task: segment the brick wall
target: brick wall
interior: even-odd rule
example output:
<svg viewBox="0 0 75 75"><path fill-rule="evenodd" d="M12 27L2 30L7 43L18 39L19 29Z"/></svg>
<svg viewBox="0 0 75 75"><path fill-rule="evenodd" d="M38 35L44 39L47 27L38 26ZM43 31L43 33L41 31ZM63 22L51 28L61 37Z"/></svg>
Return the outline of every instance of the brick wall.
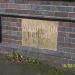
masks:
<svg viewBox="0 0 75 75"><path fill-rule="evenodd" d="M21 44L23 43L21 42L22 36L21 22L21 18L7 17L1 17L2 23L2 43L0 45L0 52L6 52L4 53L11 52L13 49L19 51L25 55L35 57L41 59L51 59L56 61L54 62L61 63L75 63L75 32L74 34L75 30L75 23L70 21L61 21L57 20L61 23L59 23L57 45L58 50L56 51L49 50L45 49L32 48L23 46ZM5 13L3 14L15 15L30 16L46 18L52 18L61 19L74 20L75 18L75 2L67 2L59 1L61 2L55 1L56 2L52 1L36 1L38 0L34 1L20 0L2 0L4 1L0 2L0 14L1 14Z"/></svg>
<svg viewBox="0 0 75 75"><path fill-rule="evenodd" d="M68 19L75 19L75 12L74 14L75 10L75 2L70 2L56 1L39 1L35 0L34 2L34 0L32 1L28 0L30 1L24 0L19 1L21 0L12 0L14 1L10 0L9 1L7 0L7 2L1 2L0 5L0 11L1 9L0 13L15 14L16 16L16 14L20 15L29 16L44 17L47 18L45 17L49 18L47 17L54 18L59 18L63 19L61 18Z"/></svg>
<svg viewBox="0 0 75 75"><path fill-rule="evenodd" d="M21 26L20 21L21 23L20 19L13 18L7 17L2 17L2 42L9 43L13 42L15 44L21 44L21 40L20 42L21 38Z"/></svg>

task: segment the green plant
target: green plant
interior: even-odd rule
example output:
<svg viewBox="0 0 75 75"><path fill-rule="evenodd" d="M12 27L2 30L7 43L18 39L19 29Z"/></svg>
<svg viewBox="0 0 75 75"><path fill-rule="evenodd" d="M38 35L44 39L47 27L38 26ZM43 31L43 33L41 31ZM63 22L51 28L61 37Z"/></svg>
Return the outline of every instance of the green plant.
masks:
<svg viewBox="0 0 75 75"><path fill-rule="evenodd" d="M6 56L8 57L8 61L11 60L9 61L19 62L30 65L34 70L39 71L37 72L41 74L39 75L66 75L64 74L69 75L75 75L75 72L74 73L73 69L66 68L67 69L63 68L58 68L53 64L54 65L51 64L50 68L49 65L40 60L39 60L36 58L27 57L23 57L20 53L13 51L10 55L10 53ZM75 67L74 69L75 71Z"/></svg>
<svg viewBox="0 0 75 75"><path fill-rule="evenodd" d="M7 53L7 58L9 61L16 62L21 62L23 60L23 56L19 53L13 50L13 52L8 54Z"/></svg>

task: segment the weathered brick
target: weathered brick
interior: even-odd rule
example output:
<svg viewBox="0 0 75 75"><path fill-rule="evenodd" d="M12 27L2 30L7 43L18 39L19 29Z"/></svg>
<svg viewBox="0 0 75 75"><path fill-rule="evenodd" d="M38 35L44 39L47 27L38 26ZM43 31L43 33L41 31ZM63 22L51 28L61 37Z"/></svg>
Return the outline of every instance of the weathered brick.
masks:
<svg viewBox="0 0 75 75"><path fill-rule="evenodd" d="M19 28L17 27L10 27L12 28L7 30L18 31Z"/></svg>
<svg viewBox="0 0 75 75"><path fill-rule="evenodd" d="M75 48L75 44L71 44L70 48L71 46L71 48Z"/></svg>
<svg viewBox="0 0 75 75"><path fill-rule="evenodd" d="M58 42L58 46L65 47L70 47L70 43L68 43Z"/></svg>
<svg viewBox="0 0 75 75"><path fill-rule="evenodd" d="M75 34L74 33L70 33L69 36L69 37L74 38L75 38Z"/></svg>
<svg viewBox="0 0 75 75"><path fill-rule="evenodd" d="M68 17L68 13L66 12L55 12L54 16L59 17Z"/></svg>
<svg viewBox="0 0 75 75"><path fill-rule="evenodd" d="M69 28L65 28L65 32L72 32L72 28L70 26Z"/></svg>
<svg viewBox="0 0 75 75"><path fill-rule="evenodd" d="M56 11L57 9L57 7L53 6L42 6L38 8L40 9L38 10L45 10L52 11ZM36 6L35 5L35 7L36 7Z"/></svg>
<svg viewBox="0 0 75 75"><path fill-rule="evenodd" d="M60 25L62 27L70 27L70 22L60 22L59 26Z"/></svg>
<svg viewBox="0 0 75 75"><path fill-rule="evenodd" d="M65 43L71 43L71 38L67 37L64 38Z"/></svg>
<svg viewBox="0 0 75 75"><path fill-rule="evenodd" d="M0 3L0 8L7 8L8 6L8 4L6 3Z"/></svg>
<svg viewBox="0 0 75 75"><path fill-rule="evenodd" d="M68 47L63 47L62 50L63 52L67 52L70 53L71 51L72 50ZM61 51L61 50L60 49L60 51Z"/></svg>
<svg viewBox="0 0 75 75"><path fill-rule="evenodd" d="M21 3L19 4L26 2L23 0L15 0L15 3Z"/></svg>
<svg viewBox="0 0 75 75"><path fill-rule="evenodd" d="M60 32L59 30L58 34L59 38L61 36L62 37L66 37L66 34L68 33Z"/></svg>
<svg viewBox="0 0 75 75"><path fill-rule="evenodd" d="M71 6L75 6L75 2L71 2L67 5Z"/></svg>
<svg viewBox="0 0 75 75"><path fill-rule="evenodd" d="M61 31L65 32L65 27L59 27L59 31Z"/></svg>
<svg viewBox="0 0 75 75"><path fill-rule="evenodd" d="M18 35L12 35L14 34L8 35L4 34L1 36L7 38L11 39L15 39L16 40L21 39L22 36Z"/></svg>
<svg viewBox="0 0 75 75"><path fill-rule="evenodd" d="M69 17L71 18L75 18L75 13L69 13Z"/></svg>
<svg viewBox="0 0 75 75"><path fill-rule="evenodd" d="M7 30L11 30L11 27L6 25L7 26L2 26L2 28Z"/></svg>
<svg viewBox="0 0 75 75"><path fill-rule="evenodd" d="M70 40L72 41L70 42L75 43L75 38Z"/></svg>
<svg viewBox="0 0 75 75"><path fill-rule="evenodd" d="M0 13L1 13L5 12L5 9L0 9Z"/></svg>
<svg viewBox="0 0 75 75"><path fill-rule="evenodd" d="M75 12L75 7L73 7L73 12Z"/></svg>
<svg viewBox="0 0 75 75"><path fill-rule="evenodd" d="M8 35L2 34L2 37L8 38L10 36Z"/></svg>
<svg viewBox="0 0 75 75"><path fill-rule="evenodd" d="M6 21L5 22L3 18L2 20L2 26L9 26L10 24L10 22Z"/></svg>
<svg viewBox="0 0 75 75"><path fill-rule="evenodd" d="M73 29L73 32L75 32L75 28L71 28Z"/></svg>
<svg viewBox="0 0 75 75"><path fill-rule="evenodd" d="M6 8L5 13L15 13L16 15L17 11L16 9L7 9Z"/></svg>
<svg viewBox="0 0 75 75"><path fill-rule="evenodd" d="M21 27L21 22L20 19L18 23L17 20L15 23L12 19L12 23L9 19L9 22L11 22L11 24L9 24L9 26L14 27ZM17 18L16 17L16 19L17 19Z"/></svg>
<svg viewBox="0 0 75 75"><path fill-rule="evenodd" d="M75 22L70 22L70 27L75 28Z"/></svg>
<svg viewBox="0 0 75 75"><path fill-rule="evenodd" d="M75 53L73 53L71 54L72 60L75 60Z"/></svg>
<svg viewBox="0 0 75 75"><path fill-rule="evenodd" d="M65 40L65 38L60 36L58 37L58 41L64 42Z"/></svg>
<svg viewBox="0 0 75 75"><path fill-rule="evenodd" d="M57 9L57 11L68 12L72 12L72 7L67 7L60 6L56 7Z"/></svg>
<svg viewBox="0 0 75 75"><path fill-rule="evenodd" d="M15 3L8 4L7 8L6 9L10 9L11 8L11 9L15 9L16 8L16 4ZM11 0L12 1L12 0ZM14 0L13 1L14 1Z"/></svg>
<svg viewBox="0 0 75 75"><path fill-rule="evenodd" d="M3 43L4 42L11 43L11 39L6 38L2 38Z"/></svg>
<svg viewBox="0 0 75 75"><path fill-rule="evenodd" d="M9 0L0 0L0 3L5 3L9 2Z"/></svg>
<svg viewBox="0 0 75 75"><path fill-rule="evenodd" d="M65 52L63 56L62 57L66 58L71 59L71 53Z"/></svg>
<svg viewBox="0 0 75 75"><path fill-rule="evenodd" d="M71 53L75 53L75 48L70 48Z"/></svg>
<svg viewBox="0 0 75 75"><path fill-rule="evenodd" d="M2 34L5 35L11 35L11 31L9 30L2 29Z"/></svg>
<svg viewBox="0 0 75 75"><path fill-rule="evenodd" d="M69 64L75 64L75 60L70 59L69 62Z"/></svg>

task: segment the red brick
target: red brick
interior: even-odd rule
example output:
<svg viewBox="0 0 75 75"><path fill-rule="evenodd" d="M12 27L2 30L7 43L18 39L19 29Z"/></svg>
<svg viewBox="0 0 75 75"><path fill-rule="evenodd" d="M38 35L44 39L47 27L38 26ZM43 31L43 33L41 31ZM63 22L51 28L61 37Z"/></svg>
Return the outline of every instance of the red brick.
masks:
<svg viewBox="0 0 75 75"><path fill-rule="evenodd" d="M55 12L54 16L61 17L68 17L68 13L66 12Z"/></svg>
<svg viewBox="0 0 75 75"><path fill-rule="evenodd" d="M71 44L71 48L75 48L75 44Z"/></svg>
<svg viewBox="0 0 75 75"><path fill-rule="evenodd" d="M5 3L9 1L10 0L0 0L0 3Z"/></svg>
<svg viewBox="0 0 75 75"><path fill-rule="evenodd" d="M72 38L75 38L75 33L71 33L68 35Z"/></svg>
<svg viewBox="0 0 75 75"><path fill-rule="evenodd" d="M70 27L70 22L62 22L61 21L60 26L66 27Z"/></svg>
<svg viewBox="0 0 75 75"><path fill-rule="evenodd" d="M75 18L75 13L69 13L69 17L74 18Z"/></svg>

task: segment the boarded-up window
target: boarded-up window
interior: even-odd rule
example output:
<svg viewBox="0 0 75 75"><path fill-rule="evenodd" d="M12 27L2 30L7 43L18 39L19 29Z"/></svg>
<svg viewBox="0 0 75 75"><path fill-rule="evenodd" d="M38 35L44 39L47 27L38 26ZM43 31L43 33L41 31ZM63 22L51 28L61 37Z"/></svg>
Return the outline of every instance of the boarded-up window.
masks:
<svg viewBox="0 0 75 75"><path fill-rule="evenodd" d="M40 20L26 19L22 19L22 46L26 46L38 48L42 48L52 50L57 50L57 42L58 28L59 22L53 21Z"/></svg>

